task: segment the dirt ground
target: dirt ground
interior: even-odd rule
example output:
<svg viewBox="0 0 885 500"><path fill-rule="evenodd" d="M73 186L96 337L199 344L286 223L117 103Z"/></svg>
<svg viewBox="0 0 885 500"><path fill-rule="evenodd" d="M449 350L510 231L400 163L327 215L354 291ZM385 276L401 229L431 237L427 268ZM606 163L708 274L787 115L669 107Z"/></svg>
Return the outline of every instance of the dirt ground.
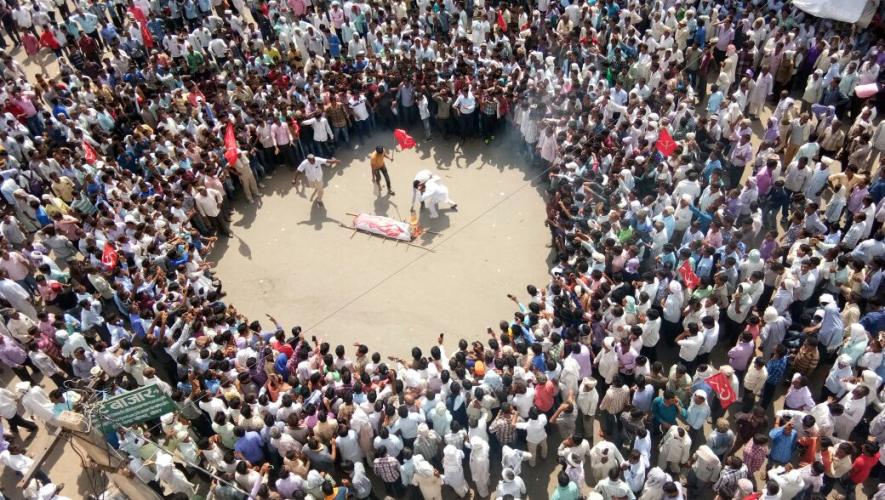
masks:
<svg viewBox="0 0 885 500"><path fill-rule="evenodd" d="M299 324L306 332L334 345L361 342L384 355L406 355L414 345L430 348L439 333L446 333L446 348L455 349L458 339L482 339L486 326L495 326L500 319L509 319L514 307L505 294L524 296L526 283L543 284L547 273L544 263L549 254L543 199L539 195L541 170L530 167L516 151L515 141L504 139L488 147L476 139L462 146L442 139L419 143L416 149L396 152L388 164L395 196L372 185L368 156L376 145L391 146L392 134L378 132L359 147L340 147L335 156L342 163L327 170L324 207L308 201L311 190L294 187L292 170L281 166L263 190L260 202L250 205L241 199L235 200L232 227L235 237L220 243L210 258L218 261L217 272L228 294L226 300L249 318L261 320L266 329L272 327L264 314L271 314L288 329ZM443 179L459 209L442 209L439 219L430 219L428 211L421 211L420 225L429 230L411 246L347 229L356 213L378 214L401 220L409 218L414 173L427 168Z"/></svg>

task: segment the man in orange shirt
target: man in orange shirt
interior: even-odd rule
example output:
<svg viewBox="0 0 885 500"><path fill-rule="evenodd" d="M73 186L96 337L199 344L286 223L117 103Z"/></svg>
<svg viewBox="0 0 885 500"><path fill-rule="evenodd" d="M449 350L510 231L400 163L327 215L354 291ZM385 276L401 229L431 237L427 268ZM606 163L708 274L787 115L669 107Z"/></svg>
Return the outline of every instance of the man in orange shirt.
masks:
<svg viewBox="0 0 885 500"><path fill-rule="evenodd" d="M372 178L373 182L378 188L380 195L381 189L381 175L384 177L389 195L393 196L396 193L392 191L390 178L386 166L385 159L393 160L392 155L387 154L382 146L377 146L374 152L370 154L370 163L372 171Z"/></svg>

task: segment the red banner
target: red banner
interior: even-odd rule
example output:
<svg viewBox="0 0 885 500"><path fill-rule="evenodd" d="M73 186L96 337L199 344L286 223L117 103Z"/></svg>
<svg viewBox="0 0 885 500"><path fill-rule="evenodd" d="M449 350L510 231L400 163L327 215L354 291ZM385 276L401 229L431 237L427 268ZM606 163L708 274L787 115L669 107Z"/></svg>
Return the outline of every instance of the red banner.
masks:
<svg viewBox="0 0 885 500"><path fill-rule="evenodd" d="M233 123L228 123L225 132L224 137L225 151L224 155L230 166L232 166L236 163L238 154L238 147L235 135Z"/></svg>
<svg viewBox="0 0 885 500"><path fill-rule="evenodd" d="M91 165L95 163L98 157L97 153L93 147L87 142L84 139L81 143L84 151L84 158L87 163Z"/></svg>
<svg viewBox="0 0 885 500"><path fill-rule="evenodd" d="M501 11L499 10L497 13L497 21L496 19L497 24L503 32L507 33L507 25L505 21Z"/></svg>
<svg viewBox="0 0 885 500"><path fill-rule="evenodd" d="M662 128L659 133L659 136L656 142L656 148L663 156L668 157L673 154L677 148L677 145L672 138L666 129Z"/></svg>
<svg viewBox="0 0 885 500"><path fill-rule="evenodd" d="M700 279L693 270L689 260L685 260L678 270L679 274L687 288L692 289L696 288L700 283Z"/></svg>
<svg viewBox="0 0 885 500"><path fill-rule="evenodd" d="M400 148L404 150L409 149L416 146L415 140L410 136L402 129L395 129L393 133L395 139Z"/></svg>
<svg viewBox="0 0 885 500"><path fill-rule="evenodd" d="M106 242L103 250L101 260L103 265L105 265L109 270L113 270L116 266L118 262L118 256L116 250L110 242Z"/></svg>
<svg viewBox="0 0 885 500"><path fill-rule="evenodd" d="M731 385L730 381L723 373L719 373L707 378L705 381L713 390L719 399L722 409L726 410L730 405L736 401L737 396Z"/></svg>

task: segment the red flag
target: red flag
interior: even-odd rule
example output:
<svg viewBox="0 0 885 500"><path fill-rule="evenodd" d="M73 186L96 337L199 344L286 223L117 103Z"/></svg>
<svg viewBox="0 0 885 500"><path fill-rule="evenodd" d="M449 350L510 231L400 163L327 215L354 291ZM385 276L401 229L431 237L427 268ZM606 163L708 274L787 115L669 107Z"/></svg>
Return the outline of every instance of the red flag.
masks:
<svg viewBox="0 0 885 500"><path fill-rule="evenodd" d="M228 162L228 164L232 166L236 163L238 154L238 147L235 135L233 124L229 122L226 128L224 137L225 151L224 155Z"/></svg>
<svg viewBox="0 0 885 500"><path fill-rule="evenodd" d="M693 289L697 287L700 283L700 279L693 270L689 260L685 260L678 270L680 276L685 284L689 289Z"/></svg>
<svg viewBox="0 0 885 500"><path fill-rule="evenodd" d="M672 138L666 129L662 128L659 133L659 136L656 142L656 148L663 156L668 157L677 149L677 145Z"/></svg>
<svg viewBox="0 0 885 500"><path fill-rule="evenodd" d="M402 129L395 129L393 133L395 140L402 150L409 149L416 146L415 140L410 136Z"/></svg>
<svg viewBox="0 0 885 500"><path fill-rule="evenodd" d="M497 24L503 32L507 32L507 25L504 19L502 12L499 10L497 13Z"/></svg>
<svg viewBox="0 0 885 500"><path fill-rule="evenodd" d="M154 47L154 42L153 37L148 28L146 23L140 23L140 29L142 36L143 40L143 44L146 49L150 49Z"/></svg>
<svg viewBox="0 0 885 500"><path fill-rule="evenodd" d="M719 399L722 409L726 410L731 404L735 402L737 397L728 378L723 373L718 373L704 380L713 390Z"/></svg>
<svg viewBox="0 0 885 500"><path fill-rule="evenodd" d="M118 262L118 256L116 250L110 242L106 242L103 251L101 259L103 265L105 265L109 270L113 270L116 266Z"/></svg>
<svg viewBox="0 0 885 500"><path fill-rule="evenodd" d="M84 150L84 157L86 162L91 165L95 163L98 157L97 153L93 147L89 143L84 140L81 144Z"/></svg>
<svg viewBox="0 0 885 500"><path fill-rule="evenodd" d="M147 19L143 11L138 7L132 4L127 10L128 13L132 15L139 24L147 24Z"/></svg>

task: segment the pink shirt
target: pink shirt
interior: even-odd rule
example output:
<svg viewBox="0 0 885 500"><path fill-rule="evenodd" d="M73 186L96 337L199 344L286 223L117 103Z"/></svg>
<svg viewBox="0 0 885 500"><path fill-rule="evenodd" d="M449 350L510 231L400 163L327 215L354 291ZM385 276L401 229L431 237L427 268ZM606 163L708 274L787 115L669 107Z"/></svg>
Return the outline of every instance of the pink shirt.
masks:
<svg viewBox="0 0 885 500"><path fill-rule="evenodd" d="M26 96L21 96L12 98L11 101L22 109L26 117L31 117L37 114L36 108L30 98Z"/></svg>
<svg viewBox="0 0 885 500"><path fill-rule="evenodd" d="M39 52L40 48L40 44L39 39L29 32L27 32L21 36L22 45L23 45L25 52L28 56L34 56Z"/></svg>
<svg viewBox="0 0 885 500"><path fill-rule="evenodd" d="M27 259L17 252L10 252L7 259L0 258L0 267L8 272L9 278L15 281L20 281L26 278L30 272Z"/></svg>
<svg viewBox="0 0 885 500"><path fill-rule="evenodd" d="M271 126L271 132L274 142L276 146L281 146L288 145L290 141L288 126L284 124L283 125L276 123Z"/></svg>

